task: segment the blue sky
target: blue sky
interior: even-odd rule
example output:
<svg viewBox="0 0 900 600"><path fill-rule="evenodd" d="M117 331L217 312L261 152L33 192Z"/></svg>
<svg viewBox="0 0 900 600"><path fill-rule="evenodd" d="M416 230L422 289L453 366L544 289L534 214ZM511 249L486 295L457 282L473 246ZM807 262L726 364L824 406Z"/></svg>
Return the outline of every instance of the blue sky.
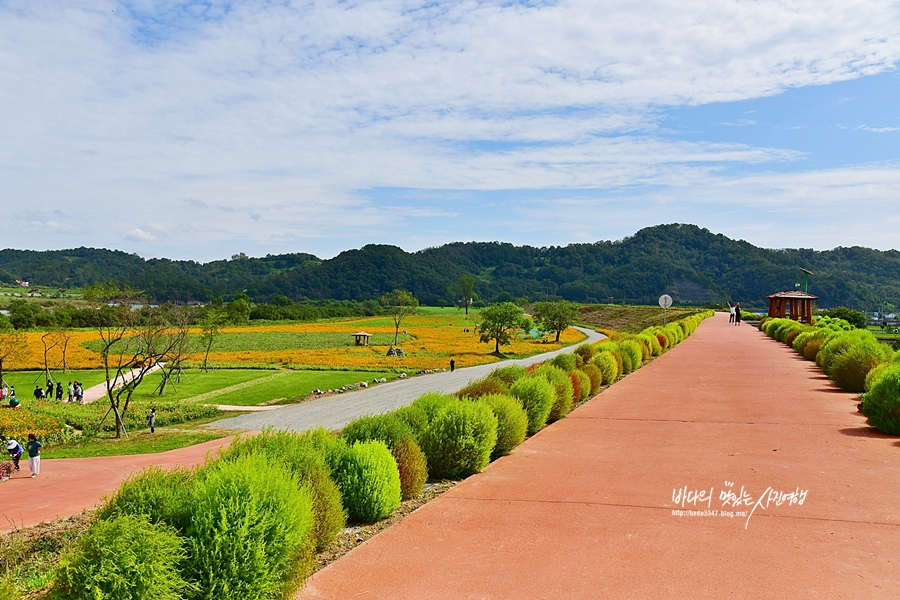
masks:
<svg viewBox="0 0 900 600"><path fill-rule="evenodd" d="M4 247L42 249L90 246L114 248L149 256L213 260L241 252L253 255L299 251L326 257L369 243L394 243L409 251L459 240L496 240L541 246L622 238L645 226L684 221L765 247L900 247L900 2L858 3L824 0L695 1L517 2L316 1L175 2L167 0L37 2L0 0L0 196Z"/></svg>

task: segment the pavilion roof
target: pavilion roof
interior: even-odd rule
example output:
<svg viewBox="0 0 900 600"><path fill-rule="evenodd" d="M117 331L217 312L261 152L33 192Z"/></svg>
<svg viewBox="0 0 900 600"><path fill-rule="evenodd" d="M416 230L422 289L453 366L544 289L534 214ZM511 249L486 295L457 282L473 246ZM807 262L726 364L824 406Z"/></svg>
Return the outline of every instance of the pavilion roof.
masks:
<svg viewBox="0 0 900 600"><path fill-rule="evenodd" d="M819 297L808 293L797 290L787 290L765 296L765 299L777 298L796 299L804 299L817 300Z"/></svg>
<svg viewBox="0 0 900 600"><path fill-rule="evenodd" d="M362 331L351 334L351 335L356 336L366 336L370 337L371 335L372 334L365 332Z"/></svg>

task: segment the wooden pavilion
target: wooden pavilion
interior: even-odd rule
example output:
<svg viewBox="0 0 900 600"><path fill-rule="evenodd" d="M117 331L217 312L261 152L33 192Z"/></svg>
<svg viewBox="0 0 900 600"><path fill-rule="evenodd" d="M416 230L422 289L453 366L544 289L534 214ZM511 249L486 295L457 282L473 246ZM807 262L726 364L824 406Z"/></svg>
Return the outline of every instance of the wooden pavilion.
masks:
<svg viewBox="0 0 900 600"><path fill-rule="evenodd" d="M355 346L369 346L369 339L371 334L363 331L352 334L355 339Z"/></svg>
<svg viewBox="0 0 900 600"><path fill-rule="evenodd" d="M818 297L799 290L788 290L769 295L764 298L769 301L768 317L788 318L802 322L812 324L813 301L818 299Z"/></svg>

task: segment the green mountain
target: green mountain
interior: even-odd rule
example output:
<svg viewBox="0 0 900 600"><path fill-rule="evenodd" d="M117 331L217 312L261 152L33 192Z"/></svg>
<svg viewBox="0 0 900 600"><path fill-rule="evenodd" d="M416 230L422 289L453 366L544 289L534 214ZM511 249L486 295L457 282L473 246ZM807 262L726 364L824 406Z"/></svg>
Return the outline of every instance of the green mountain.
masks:
<svg viewBox="0 0 900 600"><path fill-rule="evenodd" d="M372 299L394 288L409 289L425 304L452 303L456 297L455 283L463 272L477 276L476 293L485 300L525 297L534 300L555 296L579 302L603 302L654 303L660 294L669 293L677 302L702 304L711 301L740 301L746 305L762 306L762 296L792 287L803 279L800 267L813 271L808 290L820 297L820 307L843 305L870 310L885 303L900 304L900 252L853 247L820 252L809 249L763 249L692 225L672 224L646 228L621 241L539 248L494 242L454 243L413 253L389 245L369 245L323 261L307 253L251 258L242 255L205 264L161 259L146 260L122 252L82 248L74 250L45 252L0 250L0 281L28 280L37 285L72 287L103 281L118 281L143 290L157 300L204 301L245 291L256 301L267 301L280 294L295 299Z"/></svg>

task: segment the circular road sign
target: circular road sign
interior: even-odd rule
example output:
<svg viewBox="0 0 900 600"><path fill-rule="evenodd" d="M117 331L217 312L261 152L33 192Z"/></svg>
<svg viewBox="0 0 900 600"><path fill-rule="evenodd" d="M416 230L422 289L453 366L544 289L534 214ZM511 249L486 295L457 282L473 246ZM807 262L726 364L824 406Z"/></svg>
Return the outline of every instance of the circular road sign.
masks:
<svg viewBox="0 0 900 600"><path fill-rule="evenodd" d="M659 305L664 308L671 307L673 302L672 297L666 294L659 297Z"/></svg>

